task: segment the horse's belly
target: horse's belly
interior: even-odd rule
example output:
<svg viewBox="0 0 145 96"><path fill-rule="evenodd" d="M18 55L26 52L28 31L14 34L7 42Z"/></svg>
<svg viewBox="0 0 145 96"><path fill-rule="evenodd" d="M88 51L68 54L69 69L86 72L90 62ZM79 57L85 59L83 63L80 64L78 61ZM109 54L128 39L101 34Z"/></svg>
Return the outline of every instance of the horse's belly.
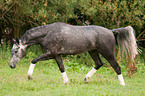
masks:
<svg viewBox="0 0 145 96"><path fill-rule="evenodd" d="M79 49L75 50L74 49L72 50L68 50L60 51L59 54L62 55L73 55L83 53L89 51L91 49L85 50L87 49L83 50L77 50Z"/></svg>
<svg viewBox="0 0 145 96"><path fill-rule="evenodd" d="M75 44L74 46L74 44L67 46L61 48L59 53L62 54L67 54L65 55L69 54L69 55L73 54L77 54L81 53L95 49L97 48L93 45L89 44L82 44L84 43L77 45Z"/></svg>

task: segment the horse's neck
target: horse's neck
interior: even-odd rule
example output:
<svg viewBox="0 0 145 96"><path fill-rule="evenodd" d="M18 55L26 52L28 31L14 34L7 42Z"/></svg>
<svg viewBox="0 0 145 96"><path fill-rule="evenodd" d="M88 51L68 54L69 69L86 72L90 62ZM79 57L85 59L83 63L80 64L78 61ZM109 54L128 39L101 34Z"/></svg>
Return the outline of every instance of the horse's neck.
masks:
<svg viewBox="0 0 145 96"><path fill-rule="evenodd" d="M35 44L39 44L41 39L42 38L46 35L46 31L45 33L37 31L35 32L31 31L33 32L26 32L20 39L22 40L23 44L34 45Z"/></svg>

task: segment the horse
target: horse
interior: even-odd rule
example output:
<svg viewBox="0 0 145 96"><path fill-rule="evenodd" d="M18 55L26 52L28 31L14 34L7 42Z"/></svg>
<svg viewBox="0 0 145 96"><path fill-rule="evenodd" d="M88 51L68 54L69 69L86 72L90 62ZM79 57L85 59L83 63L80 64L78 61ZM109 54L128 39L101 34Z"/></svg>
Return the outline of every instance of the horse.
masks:
<svg viewBox="0 0 145 96"><path fill-rule="evenodd" d="M59 68L63 79L63 83L67 83L70 81L69 80L65 71L61 55L73 55L82 53L87 52L89 53L95 64L95 67L86 74L85 78L85 82L88 82L92 75L102 66L103 66L103 63L99 55L100 54L108 61L113 68L117 74L120 85L125 85L122 73L121 72L121 68L117 62L115 58L115 51L116 39L118 40L117 41L119 45L120 50L123 49L122 51L126 53L133 60L136 54L138 54L137 49L137 47L135 35L133 28L130 26L115 29L111 30L108 29L103 27L94 25L86 26L75 26L60 22L56 22L56 23L49 24L41 26L40 26L27 30L24 35L23 35L18 39L14 39L14 43L12 49L12 56L10 60L9 65L11 68L15 68L17 63L26 55L26 48L31 45L37 44L41 45L44 50L44 54L38 57L33 59L30 65L28 72L28 79L32 80L33 79L32 74L35 66L38 61L53 59L55 59L57 64ZM117 38L113 35L117 33Z"/></svg>

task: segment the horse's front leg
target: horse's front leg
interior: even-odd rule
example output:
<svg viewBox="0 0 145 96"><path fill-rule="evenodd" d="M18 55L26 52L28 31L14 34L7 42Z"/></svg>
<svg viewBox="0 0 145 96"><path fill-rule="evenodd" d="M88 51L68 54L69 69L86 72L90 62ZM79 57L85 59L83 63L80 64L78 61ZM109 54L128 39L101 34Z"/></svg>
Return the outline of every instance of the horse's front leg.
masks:
<svg viewBox="0 0 145 96"><path fill-rule="evenodd" d="M45 53L47 54L44 54L32 60L32 61L29 68L28 73L28 78L29 80L33 80L32 74L36 63L39 61L51 59L52 58L50 53Z"/></svg>
<svg viewBox="0 0 145 96"><path fill-rule="evenodd" d="M63 83L69 83L69 80L65 71L62 59L60 55L55 58L55 59L61 72L61 74L63 78Z"/></svg>

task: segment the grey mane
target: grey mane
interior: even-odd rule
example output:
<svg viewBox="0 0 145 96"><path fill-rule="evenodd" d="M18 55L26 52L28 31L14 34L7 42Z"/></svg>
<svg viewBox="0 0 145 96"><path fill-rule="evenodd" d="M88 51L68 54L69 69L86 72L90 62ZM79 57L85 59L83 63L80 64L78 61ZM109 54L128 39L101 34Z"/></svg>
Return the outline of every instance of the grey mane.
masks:
<svg viewBox="0 0 145 96"><path fill-rule="evenodd" d="M51 27L56 23L52 23L54 24L49 24L41 26L40 26L27 30L26 33L19 39L23 41L23 44L27 44L28 43L31 41L33 43L39 43L35 41L35 38L39 39L37 38L42 37L43 37L47 35L49 33L47 32L53 31L48 28ZM38 41L39 41L39 40L38 39Z"/></svg>

